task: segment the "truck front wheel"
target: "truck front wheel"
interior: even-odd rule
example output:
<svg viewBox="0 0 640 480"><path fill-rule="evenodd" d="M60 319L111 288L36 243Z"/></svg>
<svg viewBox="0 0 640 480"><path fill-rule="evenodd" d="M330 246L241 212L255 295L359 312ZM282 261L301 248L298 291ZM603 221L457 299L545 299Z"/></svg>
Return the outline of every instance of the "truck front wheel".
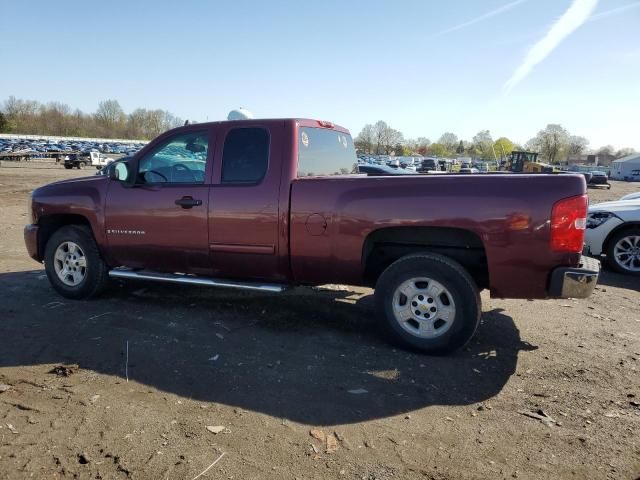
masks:
<svg viewBox="0 0 640 480"><path fill-rule="evenodd" d="M100 293L106 286L108 282L108 268L100 256L97 245L88 227L76 225L68 225L54 232L46 244L44 257L46 274L53 288L64 297L72 299L79 299L91 297Z"/></svg>
<svg viewBox="0 0 640 480"><path fill-rule="evenodd" d="M383 334L401 347L438 355L449 353L461 348L473 337L480 320L481 304L478 290L472 278L460 264L442 255L428 253L405 256L388 267L378 279L375 290L376 304L380 317L380 324Z"/></svg>
<svg viewBox="0 0 640 480"><path fill-rule="evenodd" d="M86 163L84 162L80 162L77 164L77 168L80 169L84 169L86 165Z"/></svg>

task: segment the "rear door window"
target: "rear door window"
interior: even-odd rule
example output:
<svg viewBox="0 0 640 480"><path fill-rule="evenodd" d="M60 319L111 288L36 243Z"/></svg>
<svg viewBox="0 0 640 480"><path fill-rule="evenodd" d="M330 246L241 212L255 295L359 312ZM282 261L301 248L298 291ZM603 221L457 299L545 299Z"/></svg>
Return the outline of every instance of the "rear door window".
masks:
<svg viewBox="0 0 640 480"><path fill-rule="evenodd" d="M222 183L246 183L255 184L260 182L266 174L269 155L269 133L266 129L259 127L243 127L233 129L228 132L224 143L222 161Z"/></svg>

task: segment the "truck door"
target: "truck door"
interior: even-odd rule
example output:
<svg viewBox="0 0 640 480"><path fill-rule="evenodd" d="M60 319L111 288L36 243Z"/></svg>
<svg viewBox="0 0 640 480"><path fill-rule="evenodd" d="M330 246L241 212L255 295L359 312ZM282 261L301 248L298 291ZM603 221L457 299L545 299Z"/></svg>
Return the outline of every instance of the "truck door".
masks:
<svg viewBox="0 0 640 480"><path fill-rule="evenodd" d="M128 183L110 180L105 209L105 225L110 255L117 264L166 272L197 273L210 272L208 226L208 195L211 166L210 158L213 142L213 136L210 127L198 129L194 128L171 133L158 139L148 151L131 163L130 171L135 177L133 182Z"/></svg>
<svg viewBox="0 0 640 480"><path fill-rule="evenodd" d="M278 268L278 257L279 253L278 236L279 197L282 159L282 141L284 137L284 123L264 122L248 120L229 124L223 123L218 127L213 180L209 195L210 214L209 231L211 258L214 275L228 278L278 280L282 278Z"/></svg>

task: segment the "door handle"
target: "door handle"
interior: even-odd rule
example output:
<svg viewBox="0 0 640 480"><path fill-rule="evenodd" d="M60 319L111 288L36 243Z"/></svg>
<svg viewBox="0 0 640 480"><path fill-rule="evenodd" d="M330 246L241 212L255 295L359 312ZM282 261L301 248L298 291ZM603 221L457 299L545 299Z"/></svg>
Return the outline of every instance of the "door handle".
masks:
<svg viewBox="0 0 640 480"><path fill-rule="evenodd" d="M197 199L193 199L193 198L189 196L186 196L179 199L175 200L175 204L182 207L184 209L188 209L193 207L202 205L202 200Z"/></svg>

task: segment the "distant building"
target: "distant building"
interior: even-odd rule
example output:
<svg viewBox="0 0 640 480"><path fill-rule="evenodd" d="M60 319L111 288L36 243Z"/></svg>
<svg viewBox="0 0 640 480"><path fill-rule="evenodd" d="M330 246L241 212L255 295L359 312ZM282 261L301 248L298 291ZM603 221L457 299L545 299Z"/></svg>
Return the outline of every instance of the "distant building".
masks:
<svg viewBox="0 0 640 480"><path fill-rule="evenodd" d="M610 178L618 180L636 181L640 181L640 154L636 153L617 159L612 162Z"/></svg>
<svg viewBox="0 0 640 480"><path fill-rule="evenodd" d="M572 154L567 157L567 165L579 165L602 166L610 166L615 159L614 155L603 153L598 154Z"/></svg>

